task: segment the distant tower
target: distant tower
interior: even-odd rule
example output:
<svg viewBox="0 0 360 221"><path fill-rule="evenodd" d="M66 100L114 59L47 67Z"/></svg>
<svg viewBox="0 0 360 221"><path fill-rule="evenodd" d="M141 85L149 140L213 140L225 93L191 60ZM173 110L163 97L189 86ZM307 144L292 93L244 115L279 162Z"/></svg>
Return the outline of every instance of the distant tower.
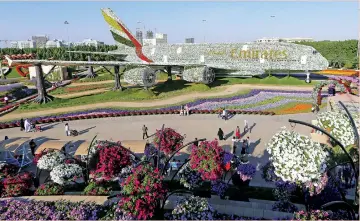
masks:
<svg viewBox="0 0 360 221"><path fill-rule="evenodd" d="M154 33L153 32L149 30L149 31L146 32L146 39L153 39L154 37Z"/></svg>
<svg viewBox="0 0 360 221"><path fill-rule="evenodd" d="M142 45L143 43L143 35L142 31L138 30L136 32L136 38Z"/></svg>

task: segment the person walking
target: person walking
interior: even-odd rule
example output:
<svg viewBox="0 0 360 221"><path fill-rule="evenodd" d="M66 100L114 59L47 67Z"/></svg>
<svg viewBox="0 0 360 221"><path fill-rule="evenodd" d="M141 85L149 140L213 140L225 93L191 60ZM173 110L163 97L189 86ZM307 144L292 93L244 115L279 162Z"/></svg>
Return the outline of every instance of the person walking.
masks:
<svg viewBox="0 0 360 221"><path fill-rule="evenodd" d="M239 140L234 136L232 139L232 144L233 142L232 148L232 152L231 150L232 154L234 154L235 156L236 150L238 143Z"/></svg>
<svg viewBox="0 0 360 221"><path fill-rule="evenodd" d="M195 140L194 145L198 147L199 143L197 138L195 138Z"/></svg>
<svg viewBox="0 0 360 221"><path fill-rule="evenodd" d="M250 145L250 140L249 136L247 136L246 143L246 151L249 156L252 155L249 153Z"/></svg>
<svg viewBox="0 0 360 221"><path fill-rule="evenodd" d="M148 138L149 137L147 133L148 129L144 124L142 128L143 135L143 139Z"/></svg>
<svg viewBox="0 0 360 221"><path fill-rule="evenodd" d="M28 119L25 119L24 124L25 133L26 132L30 132L31 128L31 124Z"/></svg>
<svg viewBox="0 0 360 221"><path fill-rule="evenodd" d="M248 124L248 122L245 118L244 123L244 133L249 129Z"/></svg>
<svg viewBox="0 0 360 221"><path fill-rule="evenodd" d="M9 102L9 98L7 94L6 94L4 98L5 103L7 106Z"/></svg>
<svg viewBox="0 0 360 221"><path fill-rule="evenodd" d="M189 116L189 107L187 103L185 106L185 115L188 116Z"/></svg>
<svg viewBox="0 0 360 221"><path fill-rule="evenodd" d="M241 139L240 129L239 126L237 126L235 131L235 135L236 139Z"/></svg>
<svg viewBox="0 0 360 221"><path fill-rule="evenodd" d="M21 117L20 124L20 130L23 131L25 130L24 121Z"/></svg>
<svg viewBox="0 0 360 221"><path fill-rule="evenodd" d="M219 139L220 140L224 140L224 133L220 127L217 134Z"/></svg>
<svg viewBox="0 0 360 221"><path fill-rule="evenodd" d="M29 142L29 145L33 156L35 157L35 149L37 146L33 139Z"/></svg>
<svg viewBox="0 0 360 221"><path fill-rule="evenodd" d="M65 130L66 136L70 136L70 129L68 123L65 123Z"/></svg>

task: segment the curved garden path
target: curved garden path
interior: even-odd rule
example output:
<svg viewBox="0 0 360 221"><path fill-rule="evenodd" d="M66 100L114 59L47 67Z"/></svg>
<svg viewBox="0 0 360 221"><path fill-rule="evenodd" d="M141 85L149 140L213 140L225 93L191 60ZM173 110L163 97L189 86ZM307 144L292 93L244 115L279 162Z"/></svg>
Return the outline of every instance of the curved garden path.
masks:
<svg viewBox="0 0 360 221"><path fill-rule="evenodd" d="M99 89L91 90L75 93L63 94L59 94L51 95L57 98L73 98L82 96L98 94L101 93L111 90L112 89L106 88L103 88Z"/></svg>
<svg viewBox="0 0 360 221"><path fill-rule="evenodd" d="M101 108L120 107L134 108L147 107L152 107L165 106L202 98L231 95L243 90L250 89L264 89L285 90L289 90L312 91L313 87L299 86L277 86L263 85L241 84L236 85L222 86L223 90L215 92L195 92L181 95L160 100L136 101L135 102L125 101L111 102L97 103L85 105L43 110L35 110L32 112L14 113L10 113L6 115L1 117L1 120L4 121L21 118L36 117L49 115L53 114L66 113L84 110L88 110Z"/></svg>

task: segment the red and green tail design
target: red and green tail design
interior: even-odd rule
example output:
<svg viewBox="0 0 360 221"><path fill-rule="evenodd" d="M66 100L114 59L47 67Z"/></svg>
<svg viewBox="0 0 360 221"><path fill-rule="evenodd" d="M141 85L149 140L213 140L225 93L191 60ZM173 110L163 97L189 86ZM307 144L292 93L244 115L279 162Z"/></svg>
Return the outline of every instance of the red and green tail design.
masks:
<svg viewBox="0 0 360 221"><path fill-rule="evenodd" d="M123 44L129 47L135 47L135 50L138 57L142 60L148 62L152 62L152 60L151 60L145 56L142 52L142 46L139 42L130 32L126 27L120 20L113 12L111 9L102 9L102 14L105 20L108 24L109 25L111 30L110 30L115 41L121 44Z"/></svg>

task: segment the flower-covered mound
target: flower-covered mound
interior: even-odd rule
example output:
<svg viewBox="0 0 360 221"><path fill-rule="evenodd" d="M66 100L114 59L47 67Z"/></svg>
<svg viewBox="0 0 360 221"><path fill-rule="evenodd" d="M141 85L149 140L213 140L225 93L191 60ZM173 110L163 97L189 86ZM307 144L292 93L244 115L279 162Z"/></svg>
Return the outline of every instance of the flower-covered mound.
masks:
<svg viewBox="0 0 360 221"><path fill-rule="evenodd" d="M318 180L325 171L326 169L326 161L328 154L324 148L318 143L314 142L308 137L303 136L293 131L288 131L283 127L281 131L275 134L267 145L267 151L269 152L271 160L275 169L274 173L284 181L299 182L303 183L309 181Z"/></svg>
<svg viewBox="0 0 360 221"><path fill-rule="evenodd" d="M96 178L108 180L113 178L119 174L123 168L128 167L131 163L130 152L119 143L99 142L97 148L99 155L98 163L97 163L95 172L94 173Z"/></svg>
<svg viewBox="0 0 360 221"><path fill-rule="evenodd" d="M37 163L37 167L40 169L47 170L51 170L58 165L63 163L65 159L66 158L64 154L59 151L51 151L42 156L41 157L38 161Z"/></svg>
<svg viewBox="0 0 360 221"><path fill-rule="evenodd" d="M201 142L198 146L192 145L192 151L190 157L190 168L193 170L198 172L202 176L203 180L215 180L219 178L223 175L224 171L222 166L223 160L222 158L224 150L219 145L217 140L215 140L210 142L206 141Z"/></svg>
<svg viewBox="0 0 360 221"><path fill-rule="evenodd" d="M157 130L155 136L153 140L153 145L158 149L160 145L160 150L164 152L167 155L169 155L180 149L180 148L183 144L184 137L173 129L171 128L164 128L164 130Z"/></svg>
<svg viewBox="0 0 360 221"><path fill-rule="evenodd" d="M50 183L46 183L39 186L34 194L36 196L40 196L57 195L63 195L64 193L64 187L56 183L54 183L48 182Z"/></svg>
<svg viewBox="0 0 360 221"><path fill-rule="evenodd" d="M256 171L256 167L252 164L248 163L250 164L240 164L237 168L237 172L239 175L241 180L245 182L245 181L250 180L255 176Z"/></svg>
<svg viewBox="0 0 360 221"><path fill-rule="evenodd" d="M164 199L166 192L162 182L163 178L160 174L160 172L157 168L153 169L150 165L140 165L136 167L132 170L132 174L125 179L121 184L123 197L121 199L119 203L120 208L126 214L137 219L147 219L153 217L156 207L158 200Z"/></svg>
<svg viewBox="0 0 360 221"><path fill-rule="evenodd" d="M345 146L353 145L355 142L355 137L353 128L348 117L342 113L341 112L331 111L326 111L328 112L323 112L318 114L317 117L317 123L319 127L329 131L328 132L338 140Z"/></svg>
<svg viewBox="0 0 360 221"><path fill-rule="evenodd" d="M190 196L179 201L176 206L173 210L171 214L171 218L169 219L180 220L213 220L214 210L205 198L202 198L194 196Z"/></svg>
<svg viewBox="0 0 360 221"><path fill-rule="evenodd" d="M50 176L53 181L58 184L63 185L68 183L69 182L75 182L78 178L82 178L83 174L83 170L79 165L75 164L61 164L57 166L50 172Z"/></svg>

